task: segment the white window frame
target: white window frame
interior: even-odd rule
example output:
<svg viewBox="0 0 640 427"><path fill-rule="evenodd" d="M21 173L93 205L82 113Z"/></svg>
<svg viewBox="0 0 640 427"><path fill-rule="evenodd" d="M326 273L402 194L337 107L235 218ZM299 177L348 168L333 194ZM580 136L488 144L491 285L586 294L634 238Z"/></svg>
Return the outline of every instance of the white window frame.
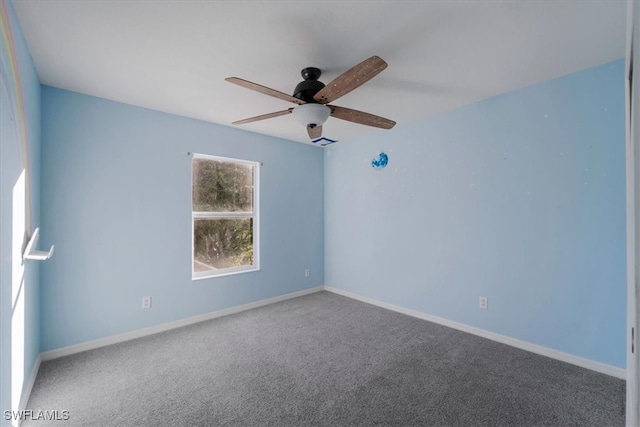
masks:
<svg viewBox="0 0 640 427"><path fill-rule="evenodd" d="M195 153L193 152L191 162L191 189L193 195L193 167L194 159L202 159L248 165L253 167L253 212L201 212L193 211L193 197L190 198L192 216L191 221L191 243L192 255L191 262L192 280L197 280L231 275L260 270L259 245L259 217L260 169L261 163L254 161ZM195 220L200 218L215 219L249 218L253 219L253 265L248 265L223 269L198 272L194 272L195 250L195 237L194 232Z"/></svg>

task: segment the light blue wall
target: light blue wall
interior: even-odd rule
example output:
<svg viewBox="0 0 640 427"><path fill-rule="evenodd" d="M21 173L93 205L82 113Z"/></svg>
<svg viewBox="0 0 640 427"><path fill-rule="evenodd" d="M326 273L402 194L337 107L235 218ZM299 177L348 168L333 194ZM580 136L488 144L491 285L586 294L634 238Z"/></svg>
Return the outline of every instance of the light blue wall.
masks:
<svg viewBox="0 0 640 427"><path fill-rule="evenodd" d="M364 138L334 145L325 151L325 275L326 285L619 367L625 367L625 158L623 61L619 61L539 84ZM390 154L387 169L373 170L370 162L381 150ZM478 309L478 296L489 297L489 310Z"/></svg>
<svg viewBox="0 0 640 427"><path fill-rule="evenodd" d="M0 32L0 76L3 88L0 116L2 135L0 139L0 411L11 409L11 364L12 322L24 326L12 328L20 338L17 342L21 344L22 361L14 364L23 366L22 387L28 382L39 353L39 270L37 262L27 261L24 267L24 281L19 295L24 301L24 316L12 315L14 308L12 290L13 267L15 260L12 255L13 233L22 238L26 227L30 232L40 223L40 83L11 3L3 0L0 6L0 23L9 23ZM27 167L29 190L26 197L26 206L14 210L13 201L14 187L22 170ZM23 220L25 228L13 231L14 212L25 212ZM3 415L0 425L11 424ZM26 129L26 139L22 136Z"/></svg>
<svg viewBox="0 0 640 427"><path fill-rule="evenodd" d="M42 178L43 244L56 244L56 254L42 269L41 318L42 352L317 286L324 284L323 211L323 151L314 147L126 105L45 86L42 90ZM264 162L261 171L261 271L198 281L191 281L191 159L186 152L202 153ZM152 310L141 310L141 296L152 295ZM310 278L303 277L305 267L311 270Z"/></svg>

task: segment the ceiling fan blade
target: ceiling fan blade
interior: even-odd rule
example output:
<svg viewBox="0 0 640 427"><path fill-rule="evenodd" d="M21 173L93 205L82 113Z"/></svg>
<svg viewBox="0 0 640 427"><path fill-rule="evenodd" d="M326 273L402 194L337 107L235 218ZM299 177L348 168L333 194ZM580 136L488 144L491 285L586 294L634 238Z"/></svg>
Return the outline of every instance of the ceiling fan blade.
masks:
<svg viewBox="0 0 640 427"><path fill-rule="evenodd" d="M306 103L299 99L287 94L252 82L236 77L229 77L225 79L226 81L243 87L252 90L268 95L287 101L300 105Z"/></svg>
<svg viewBox="0 0 640 427"><path fill-rule="evenodd" d="M353 67L333 80L314 95L314 100L323 104L329 103L350 92L365 83L385 69L388 64L378 56L373 56Z"/></svg>
<svg viewBox="0 0 640 427"><path fill-rule="evenodd" d="M368 113L348 108L331 105L326 105L331 108L331 116L340 119L364 125L386 129L390 129L395 126L396 122L385 118Z"/></svg>
<svg viewBox="0 0 640 427"><path fill-rule="evenodd" d="M253 122L257 121L276 117L284 115L289 114L293 111L293 108L288 108L290 109L270 113L241 120L233 122L232 124L237 125L239 125Z"/></svg>
<svg viewBox="0 0 640 427"><path fill-rule="evenodd" d="M322 135L322 125L313 127L307 126L307 129L309 137L313 140L321 137Z"/></svg>

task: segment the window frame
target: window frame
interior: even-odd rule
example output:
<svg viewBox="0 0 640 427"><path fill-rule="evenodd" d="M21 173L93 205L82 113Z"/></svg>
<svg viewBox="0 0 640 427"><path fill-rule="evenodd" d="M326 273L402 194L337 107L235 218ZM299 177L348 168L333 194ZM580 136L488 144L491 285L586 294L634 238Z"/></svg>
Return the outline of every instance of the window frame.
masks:
<svg viewBox="0 0 640 427"><path fill-rule="evenodd" d="M198 280L219 277L256 271L260 270L259 244L260 240L259 225L259 217L260 170L261 162L197 153L192 153L191 158L191 239L191 247L192 251L191 266L192 280ZM194 211L193 202L194 180L193 175L194 159L201 159L239 164L252 166L253 176L253 208L251 212L206 212ZM194 271L195 255L195 220L202 219L230 219L247 218L252 219L253 251L253 264L227 268L216 270L210 270L199 272Z"/></svg>

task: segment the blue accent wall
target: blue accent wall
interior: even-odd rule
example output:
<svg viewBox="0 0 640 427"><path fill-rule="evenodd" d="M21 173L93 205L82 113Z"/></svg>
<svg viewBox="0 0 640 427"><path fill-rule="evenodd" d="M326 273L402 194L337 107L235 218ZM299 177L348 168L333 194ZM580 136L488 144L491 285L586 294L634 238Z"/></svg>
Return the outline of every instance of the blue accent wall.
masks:
<svg viewBox="0 0 640 427"><path fill-rule="evenodd" d="M325 150L325 285L618 367L625 368L626 287L624 61L617 61L496 97L363 138L334 145ZM376 171L370 162L381 152L388 153L388 167ZM479 310L478 296L488 297L489 310Z"/></svg>
<svg viewBox="0 0 640 427"><path fill-rule="evenodd" d="M323 151L315 147L149 110L45 86L42 90L42 183L43 241L57 246L55 256L42 267L41 320L41 350L46 351L310 288L324 284L323 209ZM191 280L191 159L187 152L193 152L262 162L260 181L260 255L261 271L195 281ZM152 309L141 310L141 297L152 295ZM310 268L310 277L304 277L305 268Z"/></svg>
<svg viewBox="0 0 640 427"><path fill-rule="evenodd" d="M39 353L39 264L34 261L22 262L20 251L25 230L31 232L40 222L40 83L11 3L3 0L0 6L0 23L8 23L7 28L0 29L0 98L0 309L0 411L9 410L17 407L18 402L11 399L13 380L19 389L24 389L29 381ZM10 425L3 415L0 425ZM25 181L19 180L24 169ZM12 365L17 374L12 375Z"/></svg>

